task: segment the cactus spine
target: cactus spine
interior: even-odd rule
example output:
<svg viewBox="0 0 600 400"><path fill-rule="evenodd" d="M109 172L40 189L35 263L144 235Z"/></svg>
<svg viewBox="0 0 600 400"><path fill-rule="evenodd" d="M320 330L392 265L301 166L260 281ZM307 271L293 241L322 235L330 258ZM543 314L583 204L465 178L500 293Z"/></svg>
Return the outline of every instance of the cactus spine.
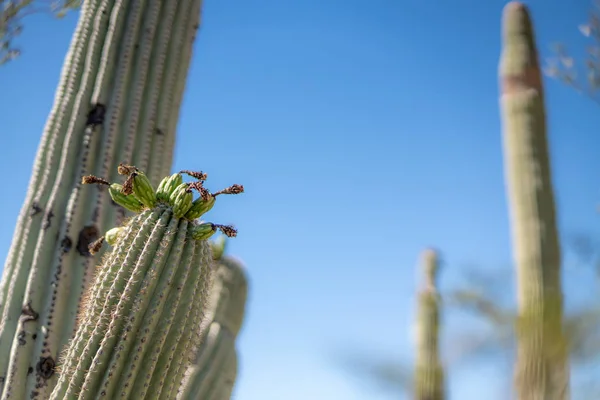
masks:
<svg viewBox="0 0 600 400"><path fill-rule="evenodd" d="M54 102L38 151L26 200L19 216L12 244L5 264L0 290L0 388L2 399L47 398L56 381L54 367L60 349L72 336L82 294L90 279L91 260L87 247L100 233L125 216L123 208L112 203L106 192L80 186L81 176L89 173L116 178L108 168L116 161L134 162L148 171L152 181L168 173L171 165L178 111L191 57L192 45L199 22L201 0L90 0L83 3L80 18L65 62Z"/></svg>
<svg viewBox="0 0 600 400"><path fill-rule="evenodd" d="M211 292L210 305L205 322L206 326L201 326L200 332L207 332L206 337L199 348L194 361L186 374L182 399L187 400L230 400L237 374L237 356L235 341L243 322L248 288L248 284L242 263L231 256L223 256L225 241L214 243L212 252L216 267L214 283Z"/></svg>
<svg viewBox="0 0 600 400"><path fill-rule="evenodd" d="M416 327L417 350L415 372L415 400L444 400L444 372L439 357L439 328L440 324L439 297L436 287L436 279L439 266L437 251L427 248L422 255L422 265L424 277L424 284L418 296L418 305Z"/></svg>
<svg viewBox="0 0 600 400"><path fill-rule="evenodd" d="M503 127L504 159L512 230L513 252L516 266L518 303L517 344L517 357L515 375L515 386L518 397L523 400L551 400L568 398L569 375L565 340L562 326L563 306L560 272L561 259L546 134L546 121L542 81L532 25L527 7L517 2L511 2L505 6L503 18L503 47L500 65L500 99Z"/></svg>
<svg viewBox="0 0 600 400"><path fill-rule="evenodd" d="M87 292L76 334L63 353L60 366L60 377L51 395L50 399L86 399L99 397L133 399L175 399L186 372L203 333L196 328L202 324L207 306L213 271L213 262L208 238L219 228L229 236L236 236L233 228L207 223L200 223L183 217L184 209L179 215L174 211L181 206L179 197L173 196L167 201L158 201L155 193L145 175L133 167L128 167L123 170L129 175L123 187L124 193L150 205L117 230L114 250L107 255L99 269L94 283ZM85 183L109 184L104 180L91 176L84 179ZM202 182L196 182L189 187L201 188Z"/></svg>

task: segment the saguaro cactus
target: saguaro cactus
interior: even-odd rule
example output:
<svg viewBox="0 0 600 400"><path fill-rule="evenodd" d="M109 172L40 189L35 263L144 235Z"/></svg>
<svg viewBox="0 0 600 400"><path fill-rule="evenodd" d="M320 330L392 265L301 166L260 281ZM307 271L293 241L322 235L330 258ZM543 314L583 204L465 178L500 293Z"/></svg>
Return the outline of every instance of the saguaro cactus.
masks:
<svg viewBox="0 0 600 400"><path fill-rule="evenodd" d="M216 268L209 309L206 320L210 325L207 330L203 325L200 331L206 331L207 335L199 349L192 365L186 375L182 399L189 400L230 400L237 374L237 356L235 341L243 322L248 288L248 284L242 263L233 257L223 255L225 241L213 243L213 256L215 260Z"/></svg>
<svg viewBox="0 0 600 400"><path fill-rule="evenodd" d="M108 166L120 161L131 162L145 169L153 182L170 171L178 113L191 56L192 45L199 22L201 0L90 0L84 2L79 21L66 57L56 97L39 147L27 196L18 220L12 244L6 261L0 286L0 388L2 399L47 398L55 383L54 367L59 351L72 335L83 289L89 284L91 261L87 246L103 231L124 216L123 208L111 202L106 193L80 184L82 174L93 174L115 179Z"/></svg>
<svg viewBox="0 0 600 400"><path fill-rule="evenodd" d="M234 228L194 220L210 208L205 206L215 198L202 186L203 182L183 183L179 173L164 179L156 193L143 173L129 166L121 166L121 172L129 176L123 185L111 184L109 190L114 201L139 213L122 226L110 231L90 247L94 252L104 240L115 246L99 268L95 281L87 293L75 336L64 351L60 366L60 378L50 398L55 400L72 399L118 398L139 400L174 399L180 390L184 375L200 342L202 332L198 329L205 317L213 271L213 262L208 239L219 227L227 236L236 236ZM235 185L220 193L242 193L243 187ZM87 177L83 182L105 184L109 182L95 177ZM201 197L193 201L192 189L201 191ZM203 173L192 176L206 178Z"/></svg>
<svg viewBox="0 0 600 400"><path fill-rule="evenodd" d="M417 349L415 371L415 400L443 400L445 391L444 386L444 372L439 357L438 341L440 321L439 298L436 288L436 278L439 265L437 252L432 249L426 249L422 255L422 264L424 279L423 286L418 296L418 305L416 327L416 333Z"/></svg>
<svg viewBox="0 0 600 400"><path fill-rule="evenodd" d="M515 386L519 398L523 400L551 400L568 398L568 385L569 379L567 354L562 324L563 310L560 270L561 258L557 228L546 131L546 121L543 88L532 24L527 8L522 3L512 2L505 6L503 20L503 46L500 64L500 99L503 128L504 158L512 232L513 252L516 266L518 301L517 344L518 348L515 375Z"/></svg>

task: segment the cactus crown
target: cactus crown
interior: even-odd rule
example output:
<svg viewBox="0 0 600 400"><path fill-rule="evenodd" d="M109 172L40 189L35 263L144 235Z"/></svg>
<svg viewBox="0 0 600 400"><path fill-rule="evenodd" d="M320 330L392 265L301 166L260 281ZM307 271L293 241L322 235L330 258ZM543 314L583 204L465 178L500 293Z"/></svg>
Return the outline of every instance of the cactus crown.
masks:
<svg viewBox="0 0 600 400"><path fill-rule="evenodd" d="M175 218L195 221L212 208L218 195L225 194L241 194L245 188L241 185L235 184L218 192L212 193L204 187L204 182L207 178L207 173L184 170L164 178L155 191L144 172L134 166L121 163L118 167L118 173L127 177L123 183L111 183L104 179L91 175L82 177L82 184L97 184L101 186L108 186L109 194L115 203L135 213L154 208L171 208ZM223 225L200 221L195 227L193 237L198 240L208 239L219 229L225 236L232 237L237 236L237 231L233 226ZM117 240L123 228L118 227L109 230L101 237L90 245L89 249L92 254L98 252L104 242L113 245ZM215 259L219 259L223 253L225 244L223 240L213 246ZM192 182L183 182L182 173L196 179ZM193 191L199 192L199 197L194 200Z"/></svg>

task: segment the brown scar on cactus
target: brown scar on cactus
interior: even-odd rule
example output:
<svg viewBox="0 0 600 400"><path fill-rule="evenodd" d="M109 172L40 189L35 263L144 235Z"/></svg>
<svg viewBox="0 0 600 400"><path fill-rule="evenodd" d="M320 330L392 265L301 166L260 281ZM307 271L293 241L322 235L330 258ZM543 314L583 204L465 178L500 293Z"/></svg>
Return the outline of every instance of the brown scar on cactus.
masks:
<svg viewBox="0 0 600 400"><path fill-rule="evenodd" d="M21 313L21 320L22 322L33 321L38 319L39 315L38 313L34 311L31 305L31 301L23 306Z"/></svg>
<svg viewBox="0 0 600 400"><path fill-rule="evenodd" d="M98 102L89 112L87 117L86 126L92 126L101 125L104 121L105 116L106 112L106 106Z"/></svg>

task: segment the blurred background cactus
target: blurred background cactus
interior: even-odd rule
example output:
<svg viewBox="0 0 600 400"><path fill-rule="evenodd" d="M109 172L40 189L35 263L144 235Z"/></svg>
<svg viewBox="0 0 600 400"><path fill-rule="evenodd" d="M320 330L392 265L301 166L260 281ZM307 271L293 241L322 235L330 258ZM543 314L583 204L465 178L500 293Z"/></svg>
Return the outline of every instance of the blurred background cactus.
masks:
<svg viewBox="0 0 600 400"><path fill-rule="evenodd" d="M439 352L440 310L440 298L436 286L436 280L439 268L439 256L436 250L428 249L423 252L421 261L422 285L418 298L418 306L416 326L416 338L417 346L415 372L415 400L445 400L444 377L444 372L441 362Z"/></svg>
<svg viewBox="0 0 600 400"><path fill-rule="evenodd" d="M505 5L503 19L503 47L500 62L500 98L503 132L504 158L517 284L518 319L517 324L517 355L515 381L518 398L524 400L569 399L569 377L568 354L563 329L563 299L561 279L561 252L558 232L546 129L546 114L542 78L532 23L527 7L518 1Z"/></svg>
<svg viewBox="0 0 600 400"><path fill-rule="evenodd" d="M206 336L196 354L193 364L187 372L182 399L191 400L201 400L205 399L220 400L229 400L233 391L238 367L238 357L235 340L241 328L244 317L248 288L248 283L244 267L241 261L229 255L224 254L226 242L223 236L219 241L213 242L213 257L215 261L215 277L206 319L208 329L201 327L201 332L206 332Z"/></svg>

